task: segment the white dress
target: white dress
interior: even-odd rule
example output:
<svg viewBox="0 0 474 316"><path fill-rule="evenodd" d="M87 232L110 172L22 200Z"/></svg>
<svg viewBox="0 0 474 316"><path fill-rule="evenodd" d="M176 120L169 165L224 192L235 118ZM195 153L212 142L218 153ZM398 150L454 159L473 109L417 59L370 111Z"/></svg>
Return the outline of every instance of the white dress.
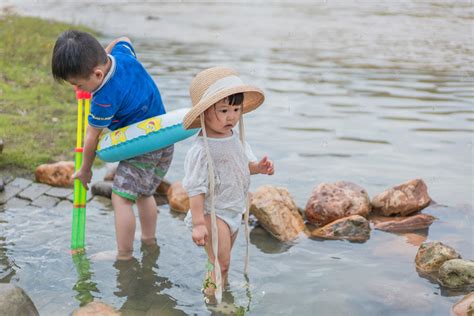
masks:
<svg viewBox="0 0 474 316"><path fill-rule="evenodd" d="M249 161L257 161L249 145L245 141L245 151L237 134L234 130L233 135L225 138L207 138L210 152L214 164L215 182L215 205L216 215L228 224L232 235L239 229L242 219L242 215L246 209L246 199L250 183ZM204 210L205 214L210 214L211 210L209 187L208 161L206 155L204 140L203 136L197 136L194 143L188 152L185 159L185 175L183 181L183 185L190 197L205 193L205 201ZM192 228L192 215L190 210L184 220L188 227Z"/></svg>

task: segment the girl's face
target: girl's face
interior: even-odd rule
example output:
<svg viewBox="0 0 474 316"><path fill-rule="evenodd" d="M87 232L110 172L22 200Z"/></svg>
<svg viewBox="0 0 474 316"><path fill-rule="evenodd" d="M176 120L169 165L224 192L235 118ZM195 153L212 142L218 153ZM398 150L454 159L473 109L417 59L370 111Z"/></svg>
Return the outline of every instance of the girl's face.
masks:
<svg viewBox="0 0 474 316"><path fill-rule="evenodd" d="M228 100L229 99L225 98L209 108L205 112L205 118L206 130L207 134L211 137L225 137L233 135L231 129L235 127L239 120L242 113L242 105L230 105Z"/></svg>

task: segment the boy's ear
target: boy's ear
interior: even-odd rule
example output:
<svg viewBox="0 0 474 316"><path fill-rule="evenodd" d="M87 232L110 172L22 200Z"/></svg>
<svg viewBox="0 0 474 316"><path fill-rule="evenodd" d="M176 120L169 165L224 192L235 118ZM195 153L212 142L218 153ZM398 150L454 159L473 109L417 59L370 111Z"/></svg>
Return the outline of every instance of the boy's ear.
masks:
<svg viewBox="0 0 474 316"><path fill-rule="evenodd" d="M98 79L100 80L104 78L105 76L105 75L102 69L101 69L97 67L97 68L94 69L93 73L97 78Z"/></svg>

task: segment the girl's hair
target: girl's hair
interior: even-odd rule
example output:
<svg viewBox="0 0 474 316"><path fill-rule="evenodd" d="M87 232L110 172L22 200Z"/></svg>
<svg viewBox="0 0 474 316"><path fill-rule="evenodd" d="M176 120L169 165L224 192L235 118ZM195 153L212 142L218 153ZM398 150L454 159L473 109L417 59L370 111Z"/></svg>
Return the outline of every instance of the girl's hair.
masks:
<svg viewBox="0 0 474 316"><path fill-rule="evenodd" d="M53 49L52 62L52 73L55 80L60 82L65 81L70 77L85 78L91 74L94 68L107 63L107 54L105 50L97 40L91 35L87 33L75 30L70 30L62 33L57 40Z"/></svg>
<svg viewBox="0 0 474 316"><path fill-rule="evenodd" d="M229 101L229 105L242 105L243 103L244 98L244 94L242 93L237 93L232 95L231 95L227 97L228 101Z"/></svg>

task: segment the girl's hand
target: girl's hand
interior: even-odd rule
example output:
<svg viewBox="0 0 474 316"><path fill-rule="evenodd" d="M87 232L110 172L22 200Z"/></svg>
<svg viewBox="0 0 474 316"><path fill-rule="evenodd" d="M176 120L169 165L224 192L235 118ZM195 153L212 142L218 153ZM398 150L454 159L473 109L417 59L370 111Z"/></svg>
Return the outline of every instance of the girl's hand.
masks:
<svg viewBox="0 0 474 316"><path fill-rule="evenodd" d="M207 242L208 236L208 231L205 224L201 224L193 226L192 234L192 238L194 242L197 246L205 246Z"/></svg>
<svg viewBox="0 0 474 316"><path fill-rule="evenodd" d="M272 161L267 158L269 157L265 156L264 156L262 160L257 163L256 167L256 171L261 174L273 175L274 173L274 166Z"/></svg>

